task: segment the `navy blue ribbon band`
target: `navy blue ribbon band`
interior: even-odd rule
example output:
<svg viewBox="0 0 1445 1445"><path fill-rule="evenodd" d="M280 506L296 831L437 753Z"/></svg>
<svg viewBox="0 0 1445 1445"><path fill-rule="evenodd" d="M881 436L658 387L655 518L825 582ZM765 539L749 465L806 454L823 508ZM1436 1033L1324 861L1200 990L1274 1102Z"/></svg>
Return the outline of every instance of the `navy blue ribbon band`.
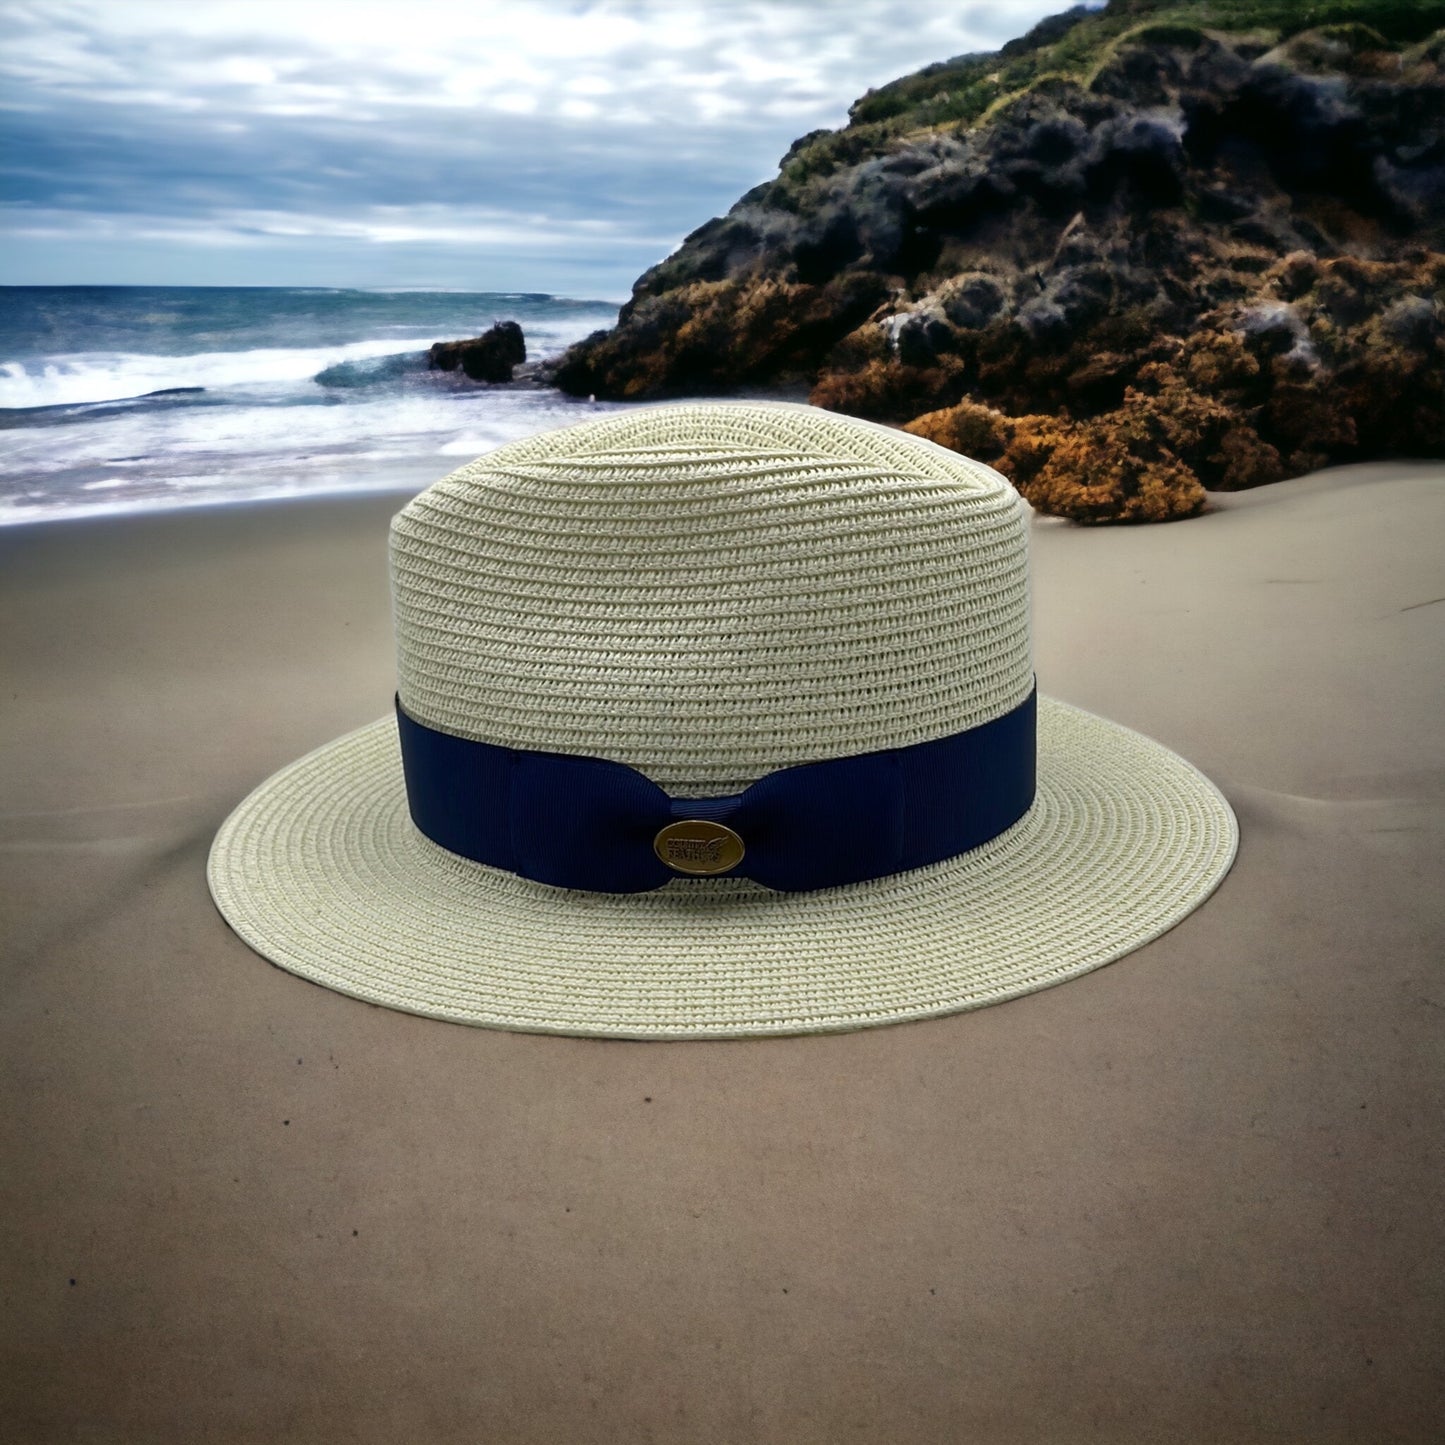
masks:
<svg viewBox="0 0 1445 1445"><path fill-rule="evenodd" d="M453 853L554 886L605 893L630 893L654 890L680 875L653 848L659 832L679 820L698 819L730 828L745 845L741 862L720 876L744 876L777 891L805 891L848 884L914 869L966 852L1002 833L1027 813L1035 794L1036 691L1019 706L982 726L917 745L788 767L768 774L736 796L677 800L631 766L604 759L520 750L467 740L429 728L396 707L410 815L421 833Z"/></svg>

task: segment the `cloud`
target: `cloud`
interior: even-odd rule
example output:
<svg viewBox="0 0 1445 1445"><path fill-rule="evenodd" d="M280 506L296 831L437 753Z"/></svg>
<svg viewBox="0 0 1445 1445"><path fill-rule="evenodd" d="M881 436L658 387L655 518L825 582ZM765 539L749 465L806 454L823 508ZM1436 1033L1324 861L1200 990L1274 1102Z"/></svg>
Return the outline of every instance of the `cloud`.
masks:
<svg viewBox="0 0 1445 1445"><path fill-rule="evenodd" d="M437 257L448 248L469 277L489 258L509 266L591 245L586 275L610 274L614 294L697 225L775 171L778 159L798 133L844 123L847 105L867 87L968 49L992 49L1062 4L813 3L809 0L697 4L679 0L516 0L510 4L436 0L131 0L0 0L7 44L0 56L0 182L11 239L10 280L61 280L47 265L105 265L104 244L137 258L147 243L203 249L218 264L229 245L238 271L215 281L287 281L266 271L270 252L291 266L306 237L331 259L350 242L374 258L375 248L424 246ZM532 278L533 289L552 287L554 270Z"/></svg>
<svg viewBox="0 0 1445 1445"><path fill-rule="evenodd" d="M345 215L336 212L310 213L298 210L218 210L203 217L94 211L84 212L37 207L0 208L14 238L36 241L78 240L152 240L214 247L232 244L263 245L274 239L348 240L371 245L415 243L443 246L566 248L583 246L593 251L637 245L636 231L596 218L561 218L467 206L370 206ZM641 238L654 247L666 244L670 237Z"/></svg>

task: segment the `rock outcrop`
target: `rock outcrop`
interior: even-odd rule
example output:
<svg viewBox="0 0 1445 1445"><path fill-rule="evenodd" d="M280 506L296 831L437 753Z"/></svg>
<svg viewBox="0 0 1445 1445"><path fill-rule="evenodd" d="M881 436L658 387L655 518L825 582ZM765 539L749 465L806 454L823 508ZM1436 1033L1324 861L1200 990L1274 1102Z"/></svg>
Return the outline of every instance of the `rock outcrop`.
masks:
<svg viewBox="0 0 1445 1445"><path fill-rule="evenodd" d="M515 367L526 362L525 338L521 327L516 321L498 322L480 337L432 344L428 352L428 364L431 369L454 371L459 368L469 379L491 383L511 382Z"/></svg>
<svg viewBox="0 0 1445 1445"><path fill-rule="evenodd" d="M862 97L843 130L805 135L783 159L778 178L751 191L638 281L616 327L570 349L555 378L570 393L637 399L805 382L815 404L894 423L999 465L1040 509L1086 521L1163 520L1199 512L1209 490L1248 487L1344 460L1392 454L1445 456L1445 34L1440 0L1215 0L1209 5L1113 0L1101 11L1075 7L993 54L948 60Z"/></svg>

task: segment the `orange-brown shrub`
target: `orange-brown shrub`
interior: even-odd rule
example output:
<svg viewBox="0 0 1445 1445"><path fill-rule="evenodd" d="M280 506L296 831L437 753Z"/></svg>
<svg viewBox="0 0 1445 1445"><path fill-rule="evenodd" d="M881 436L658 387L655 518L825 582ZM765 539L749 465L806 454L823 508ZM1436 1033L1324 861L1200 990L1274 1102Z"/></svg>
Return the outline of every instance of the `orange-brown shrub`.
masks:
<svg viewBox="0 0 1445 1445"><path fill-rule="evenodd" d="M1117 413L1073 426L1052 451L1039 473L1019 490L1040 510L1084 523L1166 521L1194 515L1203 509L1207 496L1196 474L1166 447L1154 446L1143 450L1131 440L1129 426L1111 422Z"/></svg>
<svg viewBox="0 0 1445 1445"><path fill-rule="evenodd" d="M1015 424L1013 437L998 465L1032 504L1044 512L1085 523L1163 521L1193 515L1202 509L1207 498L1197 475L1168 445L1166 424L1158 414L1137 402L1084 422L1069 422L1046 416L1021 417Z"/></svg>
<svg viewBox="0 0 1445 1445"><path fill-rule="evenodd" d="M1413 268L1408 262L1381 262L1347 255L1323 261L1312 294L1338 325L1355 326L1393 299Z"/></svg>
<svg viewBox="0 0 1445 1445"><path fill-rule="evenodd" d="M1045 414L1033 414L1014 419L1010 439L996 467L1008 478L1023 492L1049 461L1055 450L1074 429L1072 422Z"/></svg>
<svg viewBox="0 0 1445 1445"><path fill-rule="evenodd" d="M991 462L1002 454L1012 436L1014 425L1002 412L965 399L952 407L924 413L906 424L904 430L975 459Z"/></svg>
<svg viewBox="0 0 1445 1445"><path fill-rule="evenodd" d="M1275 296L1284 301L1292 301L1305 294L1315 285L1319 272L1319 259L1311 252L1300 250L1288 253L1266 272L1264 280Z"/></svg>
<svg viewBox="0 0 1445 1445"><path fill-rule="evenodd" d="M1150 390L1127 389L1125 400L1137 427L1149 422L1159 440L1194 472L1206 489L1237 490L1280 479L1284 471L1278 450L1260 437L1244 410L1194 388L1170 365L1154 364L1140 368L1139 381Z"/></svg>
<svg viewBox="0 0 1445 1445"><path fill-rule="evenodd" d="M1352 449L1357 439L1354 418L1333 385L1308 382L1281 381L1274 386L1263 414L1269 433L1285 458L1285 466L1289 475L1298 475L1326 465Z"/></svg>
<svg viewBox="0 0 1445 1445"><path fill-rule="evenodd" d="M1201 390L1218 393L1228 390L1250 388L1260 377L1260 364L1246 346L1240 332L1230 329L1199 331L1185 343L1181 364L1190 384Z"/></svg>
<svg viewBox="0 0 1445 1445"><path fill-rule="evenodd" d="M1263 440L1252 426L1242 422L1222 433L1215 450L1205 460L1215 471L1208 484L1211 489L1225 491L1243 490L1282 479L1286 474L1283 462L1277 449Z"/></svg>
<svg viewBox="0 0 1445 1445"><path fill-rule="evenodd" d="M936 366L920 368L907 366L895 359L871 361L859 371L825 373L813 387L808 400L816 406L874 420L904 422L922 413L957 402L963 392L964 364L956 357L942 357Z"/></svg>

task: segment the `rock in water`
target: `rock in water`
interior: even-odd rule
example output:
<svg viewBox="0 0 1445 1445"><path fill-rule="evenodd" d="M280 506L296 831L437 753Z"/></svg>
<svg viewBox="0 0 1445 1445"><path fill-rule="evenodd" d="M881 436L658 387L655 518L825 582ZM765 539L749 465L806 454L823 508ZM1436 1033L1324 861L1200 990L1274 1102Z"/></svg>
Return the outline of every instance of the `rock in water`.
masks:
<svg viewBox="0 0 1445 1445"><path fill-rule="evenodd" d="M523 330L517 322L508 320L494 324L487 332L477 338L435 343L428 351L429 367L452 372L459 368L472 380L494 383L512 381L514 367L527 361Z"/></svg>
<svg viewBox="0 0 1445 1445"><path fill-rule="evenodd" d="M1339 0L1303 8L1291 0L1243 0L1197 8L1199 24L1175 0L1112 0L1102 11L1077 6L994 53L961 56L871 91L853 105L847 127L803 136L782 160L779 177L752 190L639 279L616 327L573 346L556 370L556 383L572 394L631 399L805 382L815 404L898 424L997 464L1039 508L1085 521L1163 520L1199 512L1209 489L1235 489L1381 453L1445 456L1445 34L1439 0Z"/></svg>

